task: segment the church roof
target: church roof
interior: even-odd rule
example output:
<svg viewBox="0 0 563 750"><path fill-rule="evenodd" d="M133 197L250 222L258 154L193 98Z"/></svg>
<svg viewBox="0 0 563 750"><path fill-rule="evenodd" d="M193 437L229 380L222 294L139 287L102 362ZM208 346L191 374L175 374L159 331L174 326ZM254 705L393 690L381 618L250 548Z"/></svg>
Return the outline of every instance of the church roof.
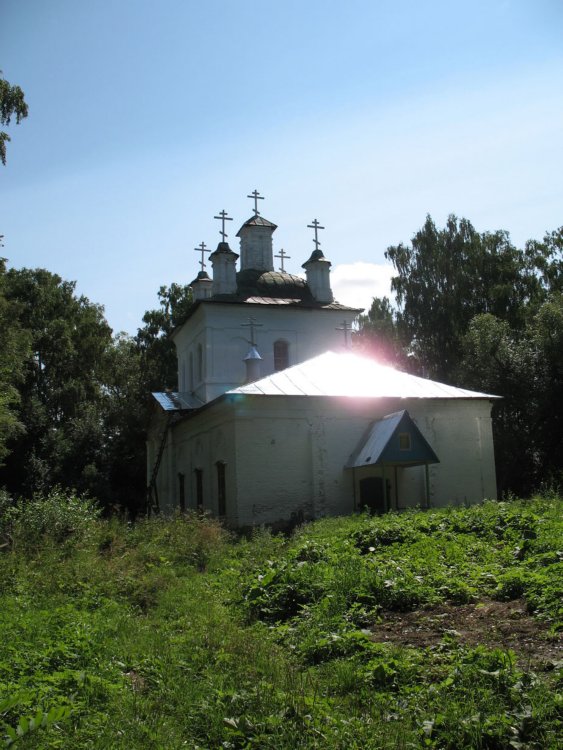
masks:
<svg viewBox="0 0 563 750"><path fill-rule="evenodd" d="M361 312L362 308L354 308L337 302L329 303L320 303L314 299L307 281L302 277L285 272L250 269L246 269L237 273L237 293L216 295L203 300L198 300L195 304L231 303L254 304L260 305L312 307L333 310Z"/></svg>
<svg viewBox="0 0 563 750"><path fill-rule="evenodd" d="M314 300L308 285L304 279L298 276L279 271L264 271L247 269L237 274L237 288L238 296L246 298L253 296L279 298L313 302Z"/></svg>
<svg viewBox="0 0 563 750"><path fill-rule="evenodd" d="M269 227L274 231L277 227L277 225L273 223L259 215L254 215L244 223L239 231L236 236L240 236L240 232L244 227L257 226Z"/></svg>
<svg viewBox="0 0 563 750"><path fill-rule="evenodd" d="M280 396L318 396L364 398L430 398L443 399L448 398L467 399L474 398L489 399L498 397L492 395L455 387L412 375L381 364L375 360L357 355L350 352L326 352L321 355L246 385L228 391L229 394Z"/></svg>

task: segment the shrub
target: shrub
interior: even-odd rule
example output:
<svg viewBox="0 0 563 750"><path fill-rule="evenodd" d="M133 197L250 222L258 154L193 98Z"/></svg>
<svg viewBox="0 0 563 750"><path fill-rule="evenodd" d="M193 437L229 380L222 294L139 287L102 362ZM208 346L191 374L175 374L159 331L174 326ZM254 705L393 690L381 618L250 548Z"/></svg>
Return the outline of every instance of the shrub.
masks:
<svg viewBox="0 0 563 750"><path fill-rule="evenodd" d="M0 531L9 538L14 546L26 549L32 548L46 541L58 544L69 541L76 542L82 540L92 531L101 511L91 499L65 492L59 488L55 488L45 496L36 496L31 500L6 503L6 496L0 500L3 504Z"/></svg>

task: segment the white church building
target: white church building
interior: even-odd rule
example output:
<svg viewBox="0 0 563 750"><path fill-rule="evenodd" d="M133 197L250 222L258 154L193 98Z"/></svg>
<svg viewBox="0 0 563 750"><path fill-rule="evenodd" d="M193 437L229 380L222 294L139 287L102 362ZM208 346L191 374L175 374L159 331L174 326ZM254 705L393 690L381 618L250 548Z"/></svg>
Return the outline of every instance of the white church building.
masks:
<svg viewBox="0 0 563 750"><path fill-rule="evenodd" d="M492 396L445 385L404 373L354 353L348 347L349 330L361 310L335 302L330 287L330 263L319 248L317 220L313 222L315 250L303 264L305 278L284 271L285 252L274 255L272 236L277 226L261 216L256 206L260 195L254 190L255 214L239 228L240 258L226 243L225 222L231 219L221 211L222 240L210 256L212 279L205 271L205 246L202 242L202 269L191 284L195 301L185 322L172 333L178 356L178 392L154 393L154 414L147 442L147 481L151 503L162 511L199 509L223 518L232 527L282 523L350 513L368 506L375 512L476 502L497 496L491 418ZM280 258L281 270L274 270L274 258Z"/></svg>

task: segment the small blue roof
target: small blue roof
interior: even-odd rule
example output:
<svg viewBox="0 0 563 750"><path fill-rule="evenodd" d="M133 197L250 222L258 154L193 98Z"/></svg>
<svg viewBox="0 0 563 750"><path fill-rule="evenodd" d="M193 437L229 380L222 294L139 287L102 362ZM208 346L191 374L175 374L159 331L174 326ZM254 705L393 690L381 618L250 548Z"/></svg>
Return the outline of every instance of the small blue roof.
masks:
<svg viewBox="0 0 563 750"><path fill-rule="evenodd" d="M167 412L184 411L196 409L204 405L205 403L193 394L188 392L153 392L152 395L162 409Z"/></svg>
<svg viewBox="0 0 563 750"><path fill-rule="evenodd" d="M347 463L346 468L357 468L363 466L387 464L391 465L412 466L439 462L438 458L406 410L402 410L386 416L375 422L370 426Z"/></svg>

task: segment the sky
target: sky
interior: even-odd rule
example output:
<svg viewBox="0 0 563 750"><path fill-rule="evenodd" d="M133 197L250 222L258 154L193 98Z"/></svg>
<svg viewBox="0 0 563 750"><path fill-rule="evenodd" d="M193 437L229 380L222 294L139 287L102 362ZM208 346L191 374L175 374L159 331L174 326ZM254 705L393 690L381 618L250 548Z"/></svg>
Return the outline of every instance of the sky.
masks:
<svg viewBox="0 0 563 750"><path fill-rule="evenodd" d="M384 257L387 246L409 242L429 213L440 227L451 213L469 218L478 231L507 230L518 247L563 224L563 1L559 0L227 0L48 0L0 0L0 67L6 80L23 88L30 114L20 125L10 124L6 167L0 166L0 231L10 268L41 267L77 282L77 292L102 305L112 329L135 334L146 310L156 307L159 286L193 281L199 269L195 248L203 241L214 250L221 226L213 217L225 209L234 220L227 229L232 250L238 251L237 229L253 214L253 201L246 197L256 188L265 198L258 207L264 217L279 225L274 235L274 253L286 252L285 270L299 274L314 247L311 220L319 219L321 248L332 265L332 288L339 302L368 308L374 296L390 295L391 267Z"/></svg>

